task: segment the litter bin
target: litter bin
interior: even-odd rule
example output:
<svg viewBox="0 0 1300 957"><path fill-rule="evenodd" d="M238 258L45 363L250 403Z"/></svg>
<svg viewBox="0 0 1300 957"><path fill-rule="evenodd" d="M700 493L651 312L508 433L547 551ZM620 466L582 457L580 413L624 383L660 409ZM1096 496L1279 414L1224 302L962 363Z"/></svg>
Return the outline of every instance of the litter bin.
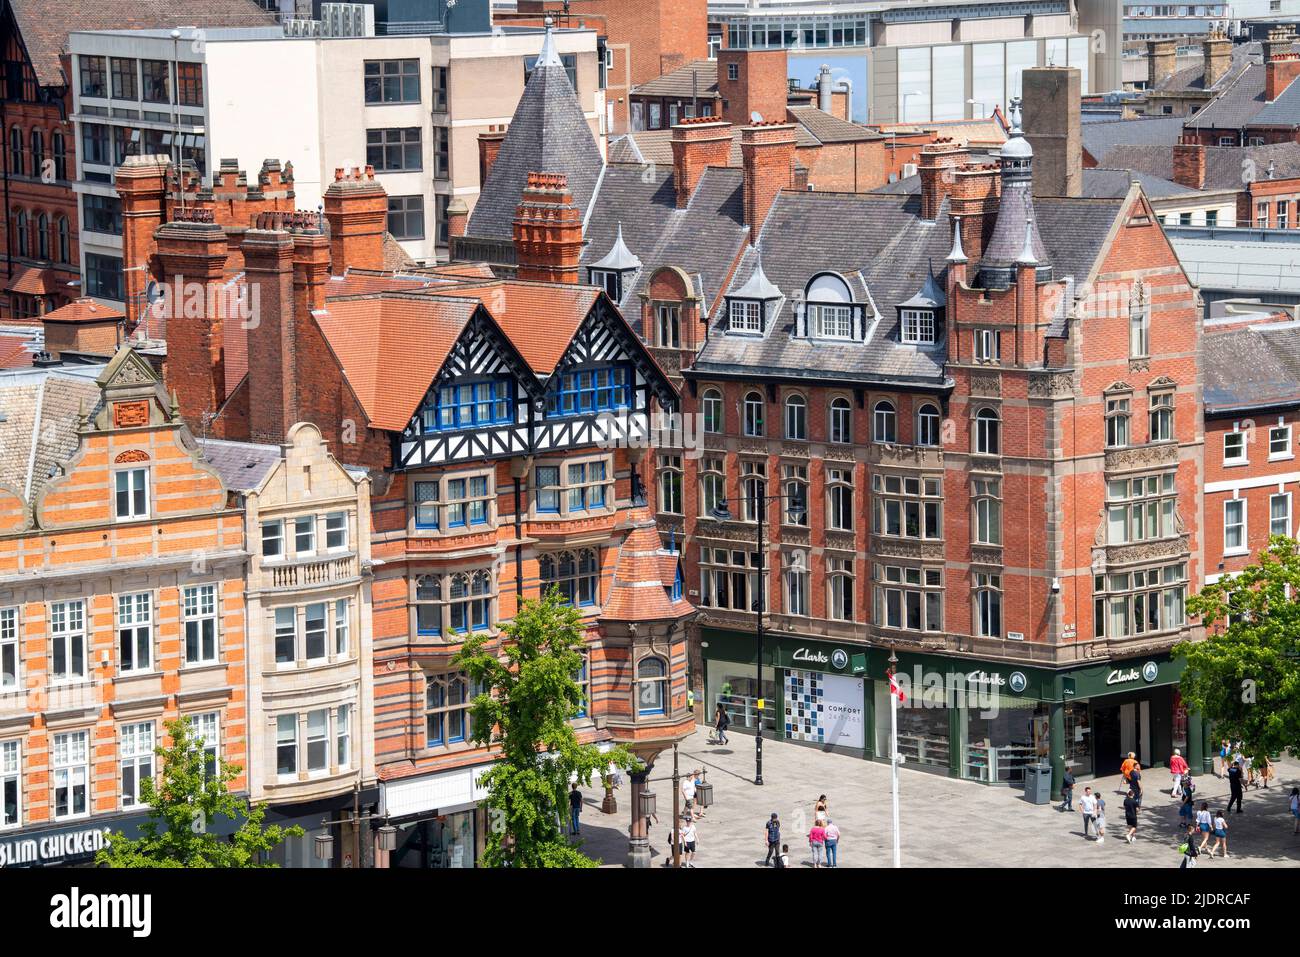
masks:
<svg viewBox="0 0 1300 957"><path fill-rule="evenodd" d="M1024 783L1025 798L1028 802L1041 805L1050 803L1052 775L1051 765L1047 763L1026 765L1024 769L1025 774Z"/></svg>

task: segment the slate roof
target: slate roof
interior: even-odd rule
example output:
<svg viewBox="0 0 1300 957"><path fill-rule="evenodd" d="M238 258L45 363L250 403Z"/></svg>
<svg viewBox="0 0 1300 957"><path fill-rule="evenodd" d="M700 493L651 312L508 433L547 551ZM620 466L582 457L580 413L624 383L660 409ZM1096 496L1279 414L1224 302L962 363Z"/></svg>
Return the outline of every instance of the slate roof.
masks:
<svg viewBox="0 0 1300 957"><path fill-rule="evenodd" d="M1253 127L1271 126L1288 128L1300 125L1300 83L1292 82L1273 102L1266 105L1254 116L1249 125Z"/></svg>
<svg viewBox="0 0 1300 957"><path fill-rule="evenodd" d="M899 343L898 306L924 289L930 269L942 285L954 232L945 203L935 223L919 219L919 198L909 196L786 191L779 194L764 225L757 248L748 249L728 288L739 289L748 281L760 258L765 274L784 293L763 337L726 334L725 310L717 310L695 367L701 375L743 369L752 374L943 385L945 346L921 347ZM1044 198L1035 200L1036 225L1045 247L1044 264L1051 264L1055 278L1087 279L1124 201L1116 199ZM866 343L825 342L793 338L793 296L801 294L813 277L829 269L847 279L857 301L867 301L881 316ZM978 264L969 265L968 276L977 274Z"/></svg>
<svg viewBox="0 0 1300 957"><path fill-rule="evenodd" d="M1261 406L1300 405L1300 322L1277 322L1207 334L1203 337L1204 399L1207 414Z"/></svg>
<svg viewBox="0 0 1300 957"><path fill-rule="evenodd" d="M30 503L58 466L67 461L78 446L77 427L80 413L93 414L101 399L101 390L95 379L107 367L102 364L80 366L0 371L0 485L7 485Z"/></svg>
<svg viewBox="0 0 1300 957"><path fill-rule="evenodd" d="M626 246L643 264L624 287L620 310L634 330L640 332L640 294L658 269L666 265L678 266L690 276L707 310L714 303L749 232L743 223L743 173L740 169L708 168L704 172L686 209L677 210L671 167L658 165L646 175L640 166L611 164L606 170L588 222L581 262L584 268L602 258L611 248L621 223Z"/></svg>
<svg viewBox="0 0 1300 957"><path fill-rule="evenodd" d="M1143 144L1156 145L1171 145L1179 141L1186 118L1177 116L1164 117L1160 116L1102 122L1086 123L1082 126L1082 146L1099 164L1113 166L1108 157L1110 150L1119 145Z"/></svg>
<svg viewBox="0 0 1300 957"><path fill-rule="evenodd" d="M790 119L802 126L821 143L836 143L886 139L887 137L877 131L840 118L813 106L788 107L787 112Z"/></svg>
<svg viewBox="0 0 1300 957"><path fill-rule="evenodd" d="M1266 69L1262 63L1251 63L1231 77L1218 95L1193 116L1185 120L1185 128L1191 129L1206 128L1238 129L1250 124L1265 104L1264 96Z"/></svg>
<svg viewBox="0 0 1300 957"><path fill-rule="evenodd" d="M68 82L63 73L59 55L67 49L67 39L70 32L117 29L166 28L192 26L200 28L274 26L277 19L252 0L9 0L39 84L43 86L65 86Z"/></svg>
<svg viewBox="0 0 1300 957"><path fill-rule="evenodd" d="M260 486L281 459L282 451L280 446L210 439L197 441L200 458L216 470L226 487L232 491L247 492Z"/></svg>
<svg viewBox="0 0 1300 957"><path fill-rule="evenodd" d="M1149 198L1154 199L1196 192L1190 188L1163 178L1127 169L1084 168L1082 172L1082 196L1094 198L1123 198L1133 182L1138 183Z"/></svg>
<svg viewBox="0 0 1300 957"><path fill-rule="evenodd" d="M674 98L689 98L695 95L712 99L718 95L718 69L716 60L702 59L692 61L677 69L659 76L632 88L630 92L633 96Z"/></svg>
<svg viewBox="0 0 1300 957"><path fill-rule="evenodd" d="M1187 238L1174 229L1169 235L1170 242L1191 282L1202 289L1226 290L1242 295L1280 293L1300 296L1300 247L1287 241L1258 241L1221 238L1209 239Z"/></svg>
<svg viewBox="0 0 1300 957"><path fill-rule="evenodd" d="M543 56L535 66L508 127L508 132L471 214L466 231L467 236L503 240L513 239L513 221L530 171L564 174L575 204L585 214L597 185L604 161L562 64L554 57L548 62ZM552 41L548 32L544 47Z"/></svg>
<svg viewBox="0 0 1300 957"><path fill-rule="evenodd" d="M1294 142L1252 147L1205 147L1205 190L1241 190L1244 164L1248 159L1254 164L1256 178L1266 179L1270 161L1274 164L1274 176L1278 178L1300 176L1300 148ZM1134 145L1117 145L1107 154L1107 167L1129 169L1133 172L1173 181L1173 147L1165 145Z"/></svg>

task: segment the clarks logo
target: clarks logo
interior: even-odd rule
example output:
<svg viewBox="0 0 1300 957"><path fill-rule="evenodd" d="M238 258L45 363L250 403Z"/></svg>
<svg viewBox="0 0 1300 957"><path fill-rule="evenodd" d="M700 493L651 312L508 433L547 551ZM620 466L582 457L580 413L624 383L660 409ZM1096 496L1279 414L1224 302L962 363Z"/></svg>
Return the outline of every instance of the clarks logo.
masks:
<svg viewBox="0 0 1300 957"><path fill-rule="evenodd" d="M829 660L825 654L819 651L811 651L805 648L799 648L792 654L792 661L810 662L820 664L826 664Z"/></svg>
<svg viewBox="0 0 1300 957"><path fill-rule="evenodd" d="M149 937L151 932L151 894L82 894L75 885L68 894L58 894L51 898L50 927L58 929L123 928L130 929L136 938Z"/></svg>
<svg viewBox="0 0 1300 957"><path fill-rule="evenodd" d="M1120 669L1112 670L1109 674L1106 680L1107 685L1111 685L1125 683L1136 680L1140 677L1139 671L1135 668L1126 670Z"/></svg>

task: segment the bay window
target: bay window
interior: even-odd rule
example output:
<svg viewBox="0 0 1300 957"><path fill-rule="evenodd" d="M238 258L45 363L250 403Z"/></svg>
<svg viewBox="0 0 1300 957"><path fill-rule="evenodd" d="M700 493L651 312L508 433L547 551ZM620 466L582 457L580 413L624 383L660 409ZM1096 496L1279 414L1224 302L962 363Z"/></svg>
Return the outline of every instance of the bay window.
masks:
<svg viewBox="0 0 1300 957"><path fill-rule="evenodd" d="M879 564L874 566L875 590L874 612L876 625L885 628L935 632L943 629L943 599L942 570L935 568L921 568Z"/></svg>
<svg viewBox="0 0 1300 957"><path fill-rule="evenodd" d="M1110 544L1120 544L1169 537L1176 533L1175 509L1176 505L1175 472L1107 481L1107 539Z"/></svg>
<svg viewBox="0 0 1300 957"><path fill-rule="evenodd" d="M1094 629L1097 637L1119 638L1180 628L1185 624L1186 564L1172 564L1166 566L1094 576Z"/></svg>
<svg viewBox="0 0 1300 957"><path fill-rule="evenodd" d="M937 540L943 536L942 514L942 479L936 476L903 476L874 473L872 479L875 504L873 511L873 532L882 536Z"/></svg>

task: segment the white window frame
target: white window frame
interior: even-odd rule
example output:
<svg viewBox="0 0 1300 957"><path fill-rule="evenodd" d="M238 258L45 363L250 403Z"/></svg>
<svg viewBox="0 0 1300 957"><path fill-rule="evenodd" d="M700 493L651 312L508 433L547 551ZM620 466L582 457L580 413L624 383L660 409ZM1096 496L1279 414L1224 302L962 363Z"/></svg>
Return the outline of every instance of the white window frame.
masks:
<svg viewBox="0 0 1300 957"><path fill-rule="evenodd" d="M327 707L305 711L303 726L305 762L306 771L309 777L321 777L330 774L331 744L331 731L330 712ZM323 759L323 766L313 767L313 748L319 750ZM313 731L313 717L320 723Z"/></svg>
<svg viewBox="0 0 1300 957"><path fill-rule="evenodd" d="M285 536L285 524L283 519L263 520L260 525L262 557L264 562L279 562L287 559L287 552ZM268 552L267 548L268 542L276 542L275 552Z"/></svg>
<svg viewBox="0 0 1300 957"><path fill-rule="evenodd" d="M985 407L976 411L974 418L975 433L974 450L976 454L994 456L1001 455L1001 419L998 410L990 407ZM986 416L986 412L992 415Z"/></svg>
<svg viewBox="0 0 1300 957"><path fill-rule="evenodd" d="M660 454L657 481L659 501L658 502L658 511L665 514L682 515L684 507L684 475L681 455Z"/></svg>
<svg viewBox="0 0 1300 957"><path fill-rule="evenodd" d="M325 517L325 541L327 553L336 553L348 551L349 545L348 514L345 510L327 513ZM341 542L337 544L330 544L331 536L341 536ZM330 527L333 522L335 527Z"/></svg>
<svg viewBox="0 0 1300 957"><path fill-rule="evenodd" d="M742 432L747 437L764 437L766 432L766 423L765 419L766 407L766 402L760 392L750 391L745 394L742 401ZM757 418L751 423L751 411L756 411ZM756 396L757 401L750 401Z"/></svg>
<svg viewBox="0 0 1300 957"><path fill-rule="evenodd" d="M209 773L206 767L211 764L214 773L220 774L220 731L221 723L219 710L185 716L191 720L191 735L195 742L202 741L200 747L205 756L205 774Z"/></svg>
<svg viewBox="0 0 1300 957"><path fill-rule="evenodd" d="M842 396L834 396L828 406L828 435L829 441L835 444L852 444L854 440L853 427L853 409L850 400Z"/></svg>
<svg viewBox="0 0 1300 957"><path fill-rule="evenodd" d="M731 299L728 304L728 331L745 334L761 334L763 330L763 303L757 300Z"/></svg>
<svg viewBox="0 0 1300 957"><path fill-rule="evenodd" d="M1291 494L1287 492L1271 493L1269 500L1269 531L1270 537L1278 535L1293 537L1291 514ZM1281 499L1285 504L1285 515L1279 520L1274 514L1273 504ZM1283 525L1282 529L1278 530L1277 525L1280 520Z"/></svg>
<svg viewBox="0 0 1300 957"><path fill-rule="evenodd" d="M935 313L931 310L901 309L901 341L906 344L923 344L930 345L937 343L937 323Z"/></svg>
<svg viewBox="0 0 1300 957"><path fill-rule="evenodd" d="M875 402L872 408L872 442L879 444L896 444L898 440L898 418L897 409L893 402L883 399Z"/></svg>
<svg viewBox="0 0 1300 957"><path fill-rule="evenodd" d="M328 660L330 655L333 620L333 601L309 602L303 606L302 655L305 662L309 664L321 663ZM311 651L313 635L318 635L319 654L312 656ZM320 625L319 629L312 629L309 624L313 621L319 621ZM312 609L319 609L319 618L312 619Z"/></svg>
<svg viewBox="0 0 1300 957"><path fill-rule="evenodd" d="M701 406L703 417L702 427L704 432L711 434L721 434L725 429L725 408L723 396L721 390L716 388L709 388L704 391ZM717 428L709 428L713 424Z"/></svg>
<svg viewBox="0 0 1300 957"><path fill-rule="evenodd" d="M316 516L314 515L296 516L292 519L293 529L294 554L295 558L315 556L317 541ZM301 547L304 536L307 540L307 548Z"/></svg>
<svg viewBox="0 0 1300 957"><path fill-rule="evenodd" d="M1286 460L1294 458L1292 442L1292 430L1290 424L1280 422L1273 426L1269 427L1269 452L1268 457L1269 461ZM1282 449L1275 452L1275 433L1281 433Z"/></svg>
<svg viewBox="0 0 1300 957"><path fill-rule="evenodd" d="M1223 466L1232 466L1249 464L1247 445L1247 433L1234 428L1234 430L1224 434ZM1237 445L1238 455L1229 455L1230 440L1236 440L1231 443Z"/></svg>
<svg viewBox="0 0 1300 957"><path fill-rule="evenodd" d="M659 347L677 349L681 348L681 334L680 311L679 304L661 303L656 305L656 329Z"/></svg>
<svg viewBox="0 0 1300 957"><path fill-rule="evenodd" d="M114 521L132 521L148 518L150 514L151 497L150 492L150 469L146 466L133 468L118 469L114 473ZM121 508L123 495L125 495L127 507L124 512ZM125 478L126 488L121 487Z"/></svg>
<svg viewBox="0 0 1300 957"><path fill-rule="evenodd" d="M920 405L916 413L916 421L915 444L924 447L939 447L942 443L942 416L938 407L932 403L927 402Z"/></svg>
<svg viewBox="0 0 1300 957"><path fill-rule="evenodd" d="M337 706L334 716L334 754L335 770L340 771L350 770L352 764L352 745L354 737L352 726L352 716L355 710L354 706L350 703L345 703Z"/></svg>
<svg viewBox="0 0 1300 957"><path fill-rule="evenodd" d="M833 620L844 621L853 621L856 610L856 576L854 568L854 560L850 558L830 557L827 561L828 617Z"/></svg>
<svg viewBox="0 0 1300 957"><path fill-rule="evenodd" d="M52 683L68 683L86 680L89 675L89 637L85 619L86 605L84 599L72 599L50 603L49 626L51 647L50 668L50 679ZM73 659L74 643L80 642L82 670L78 673L68 670L61 674L54 670L55 648L62 641L65 666L69 666Z"/></svg>
<svg viewBox="0 0 1300 957"><path fill-rule="evenodd" d="M51 801L50 810L51 818L57 821L78 819L90 816L92 804L90 765L90 730L73 730L54 734L51 743ZM58 792L62 789L67 789L66 812L58 813ZM84 811L75 812L75 795L78 788L82 791Z"/></svg>
<svg viewBox="0 0 1300 957"><path fill-rule="evenodd" d="M183 625L182 629L183 651L183 663L185 667L201 667L219 663L221 638L219 624L219 611L220 597L216 584L201 584L182 588ZM189 636L191 623L195 625L198 642L199 657L190 658L190 643ZM203 654L205 622L211 622L211 656ZM207 606L209 598L211 603L210 610Z"/></svg>
<svg viewBox="0 0 1300 957"><path fill-rule="evenodd" d="M810 613L811 583L811 575L805 559L797 553L787 556L784 578L785 592L785 613L790 616L808 617Z"/></svg>
<svg viewBox="0 0 1300 957"><path fill-rule="evenodd" d="M141 674L153 671L153 596L149 591L119 595L116 602L117 618L117 650L119 671L123 674ZM128 631L133 663L128 667L126 662L127 636ZM145 651L145 661L141 662L139 653L142 646Z"/></svg>
<svg viewBox="0 0 1300 957"><path fill-rule="evenodd" d="M289 713L276 715L275 748L275 763L277 778L282 781L297 780L301 764L299 750L298 729L299 721L297 713ZM281 770L281 753L287 749L292 754L293 762L292 769L287 771ZM285 727L288 722L292 722L292 735L285 735Z"/></svg>
<svg viewBox="0 0 1300 957"><path fill-rule="evenodd" d="M806 441L808 437L808 403L804 396L796 393L786 397L784 405L784 424L785 438L794 441Z"/></svg>
<svg viewBox="0 0 1300 957"><path fill-rule="evenodd" d="M851 305L843 304L814 304L809 307L814 311L816 336L820 338L843 341L854 339L853 309Z"/></svg>
<svg viewBox="0 0 1300 957"><path fill-rule="evenodd" d="M1249 553L1247 516L1248 508L1247 498L1225 499L1223 507L1223 543L1224 555L1240 555ZM1235 521L1230 520L1230 511L1238 510L1239 505L1239 518ZM1233 538L1239 539L1236 543L1232 543Z"/></svg>
<svg viewBox="0 0 1300 957"><path fill-rule="evenodd" d="M1000 334L998 330L982 328L973 330L973 349L975 361L981 363L995 363L1000 362Z"/></svg>
<svg viewBox="0 0 1300 957"><path fill-rule="evenodd" d="M21 827L23 818L23 785L22 742L16 739L0 741L0 831ZM14 813L12 819L5 816L5 793L11 789L14 793Z"/></svg>
<svg viewBox="0 0 1300 957"><path fill-rule="evenodd" d="M153 721L146 721L120 725L118 771L120 806L124 809L142 807L141 782L146 778L152 780L156 769L154 752L155 728ZM134 780L128 789L127 778L128 770Z"/></svg>
<svg viewBox="0 0 1300 957"><path fill-rule="evenodd" d="M0 689L8 690L18 688L21 682L21 617L17 606L0 608Z"/></svg>
<svg viewBox="0 0 1300 957"><path fill-rule="evenodd" d="M338 658L345 658L350 656L351 650L350 640L351 602L349 598L339 598L330 603L333 609L333 657Z"/></svg>

